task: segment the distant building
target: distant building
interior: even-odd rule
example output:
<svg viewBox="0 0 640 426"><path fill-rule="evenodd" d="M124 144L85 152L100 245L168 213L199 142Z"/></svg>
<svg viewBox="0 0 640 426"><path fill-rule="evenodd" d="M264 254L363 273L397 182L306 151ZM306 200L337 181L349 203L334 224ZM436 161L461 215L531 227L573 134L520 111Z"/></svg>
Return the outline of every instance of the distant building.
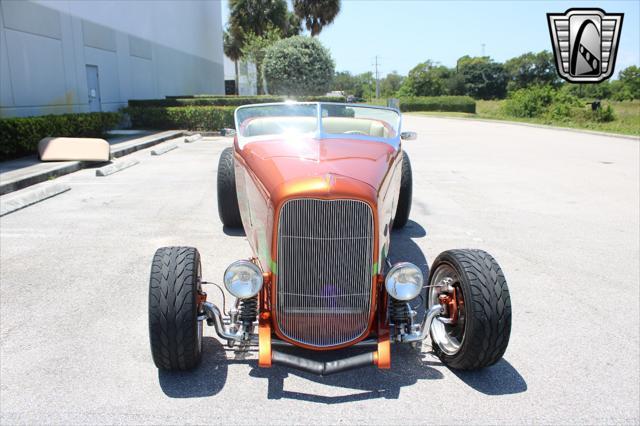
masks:
<svg viewBox="0 0 640 426"><path fill-rule="evenodd" d="M257 95L257 73L255 64L247 61L240 60L238 61L239 77L239 95L246 96L252 96ZM235 87L235 63L225 56L224 59L224 68L225 80L228 84L227 87L231 88L231 86ZM234 94L232 93L227 93L228 94Z"/></svg>
<svg viewBox="0 0 640 426"><path fill-rule="evenodd" d="M23 116L70 112L111 111L126 105L129 99L163 98L168 95L224 94L224 77L221 6L219 1L94 1L90 0L54 1L0 0L0 116Z"/></svg>

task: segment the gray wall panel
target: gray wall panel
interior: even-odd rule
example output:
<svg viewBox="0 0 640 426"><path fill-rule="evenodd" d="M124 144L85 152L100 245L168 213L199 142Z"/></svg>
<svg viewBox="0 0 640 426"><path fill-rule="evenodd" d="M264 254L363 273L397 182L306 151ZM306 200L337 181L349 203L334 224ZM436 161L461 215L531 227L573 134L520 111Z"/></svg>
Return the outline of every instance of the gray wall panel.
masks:
<svg viewBox="0 0 640 426"><path fill-rule="evenodd" d="M137 57L152 60L152 44L150 41L146 40L130 35L129 36L129 51L131 56L135 56Z"/></svg>
<svg viewBox="0 0 640 426"><path fill-rule="evenodd" d="M4 26L11 29L54 38L61 39L61 32L60 14L58 11L33 3L26 1L1 1L0 6L2 9L4 21Z"/></svg>
<svg viewBox="0 0 640 426"><path fill-rule="evenodd" d="M10 59L9 64L15 106L22 106L59 105L72 104L73 94L66 94L62 48L61 41L28 33L5 29L5 35L8 48L7 52Z"/></svg>
<svg viewBox="0 0 640 426"><path fill-rule="evenodd" d="M114 52L116 51L116 35L115 31L107 27L84 20L82 22L83 38L85 46L97 48Z"/></svg>
<svg viewBox="0 0 640 426"><path fill-rule="evenodd" d="M153 63L149 60L132 57L130 62L131 64L131 80L133 91L131 99L149 99L155 97L155 88L153 68Z"/></svg>

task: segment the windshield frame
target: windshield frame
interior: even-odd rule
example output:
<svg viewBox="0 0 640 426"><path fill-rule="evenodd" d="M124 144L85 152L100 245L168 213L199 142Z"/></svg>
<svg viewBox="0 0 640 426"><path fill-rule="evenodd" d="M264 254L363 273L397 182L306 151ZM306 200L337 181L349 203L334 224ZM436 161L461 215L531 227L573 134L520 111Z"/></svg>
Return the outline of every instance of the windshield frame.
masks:
<svg viewBox="0 0 640 426"><path fill-rule="evenodd" d="M240 147L249 142L264 140L272 140L282 138L281 134L250 136L242 136L240 129L240 123L238 119L238 112L248 108L273 106L304 105L315 105L316 109L316 130L308 133L302 133L298 136L305 137L310 137L316 139L347 139L369 141L383 142L391 145L397 148L400 143L401 137L402 115L398 109L386 107L362 104L358 104L334 102L306 102L286 101L284 102L262 103L243 105L237 108L234 113L234 118L236 133ZM372 109L389 111L397 114L397 130L395 136L389 138L355 134L333 133L329 133L325 132L323 126L322 105L330 105Z"/></svg>

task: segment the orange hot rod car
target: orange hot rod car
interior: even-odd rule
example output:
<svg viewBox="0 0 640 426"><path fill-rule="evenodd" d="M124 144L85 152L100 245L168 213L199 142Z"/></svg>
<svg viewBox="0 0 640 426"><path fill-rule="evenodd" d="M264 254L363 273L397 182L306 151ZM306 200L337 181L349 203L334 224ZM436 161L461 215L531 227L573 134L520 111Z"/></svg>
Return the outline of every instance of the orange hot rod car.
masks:
<svg viewBox="0 0 640 426"><path fill-rule="evenodd" d="M201 359L203 322L214 326L218 336L230 344L258 345L258 366L263 367L279 364L319 374L328 374L368 365L391 368L391 344L419 344L430 335L434 352L446 366L459 369L478 369L499 361L507 347L511 326L511 308L508 288L502 271L492 256L480 250L451 250L440 254L432 265L427 286L419 266L406 262L392 264L389 260L391 231L408 223L412 197L412 173L408 155L402 148L402 140L417 138L414 132L401 132L401 115L394 109L347 104L285 103L242 106L235 111L236 133L233 146L222 151L218 168L218 205L220 218L225 227L243 227L255 257L232 263L224 272L224 286L236 299L235 307L224 313L206 298L202 281L199 251L190 247L167 247L158 249L152 261L149 296L149 324L152 358L159 369L182 370L194 368ZM421 297L426 304L423 319L419 319L410 302ZM333 351L339 359L325 362L312 351ZM350 346L362 347L358 354L341 355ZM308 349L295 351L285 349L288 345Z"/></svg>

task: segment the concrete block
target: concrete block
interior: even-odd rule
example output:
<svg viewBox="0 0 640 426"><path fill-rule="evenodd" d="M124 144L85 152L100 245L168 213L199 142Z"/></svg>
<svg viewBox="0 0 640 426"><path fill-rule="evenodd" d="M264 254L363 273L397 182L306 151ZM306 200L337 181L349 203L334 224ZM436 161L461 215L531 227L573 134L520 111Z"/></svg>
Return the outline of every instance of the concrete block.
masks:
<svg viewBox="0 0 640 426"><path fill-rule="evenodd" d="M161 155L179 147L175 144L168 144L166 145L157 147L151 151L151 155L158 156L156 155Z"/></svg>
<svg viewBox="0 0 640 426"><path fill-rule="evenodd" d="M4 216L8 214L37 203L70 190L71 189L68 185L60 184L47 184L40 187L26 190L9 195L0 198L0 216Z"/></svg>
<svg viewBox="0 0 640 426"><path fill-rule="evenodd" d="M202 135L200 133L185 137L184 142L187 143L191 143L201 139L202 137Z"/></svg>
<svg viewBox="0 0 640 426"><path fill-rule="evenodd" d="M96 170L96 176L101 177L107 176L133 166L140 163L139 161L132 159L126 159L122 160L116 161L106 166L100 168Z"/></svg>

